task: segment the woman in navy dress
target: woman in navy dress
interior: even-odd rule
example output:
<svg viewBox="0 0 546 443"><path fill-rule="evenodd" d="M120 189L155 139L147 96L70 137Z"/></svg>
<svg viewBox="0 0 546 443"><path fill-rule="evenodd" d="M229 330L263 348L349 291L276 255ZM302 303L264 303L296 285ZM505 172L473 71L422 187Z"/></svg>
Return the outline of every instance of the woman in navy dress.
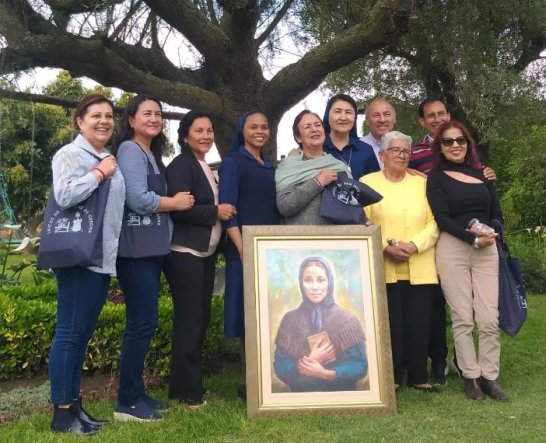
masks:
<svg viewBox="0 0 546 443"><path fill-rule="evenodd" d="M243 225L270 225L279 224L280 218L276 203L274 168L271 162L262 155L262 150L269 140L270 133L267 117L258 111L249 111L240 118L236 134L231 146L231 152L223 161L219 170L219 203L229 203L236 207L237 215L223 223L228 237L225 251L226 261L226 283L224 313L224 332L227 337L241 337L242 364L241 385L238 390L239 397L246 398L245 380L244 331L244 307L242 256L242 235L241 230Z"/></svg>

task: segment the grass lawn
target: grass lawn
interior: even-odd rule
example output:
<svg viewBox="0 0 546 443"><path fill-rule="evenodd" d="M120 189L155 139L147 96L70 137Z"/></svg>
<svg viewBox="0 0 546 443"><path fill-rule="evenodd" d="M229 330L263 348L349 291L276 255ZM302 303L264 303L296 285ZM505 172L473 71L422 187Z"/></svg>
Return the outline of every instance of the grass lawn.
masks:
<svg viewBox="0 0 546 443"><path fill-rule="evenodd" d="M156 423L110 423L98 436L86 441L117 442L277 442L482 442L546 442L546 341L543 322L546 318L546 296L529 296L529 318L519 335L513 339L503 334L500 382L512 399L507 403L499 403L488 399L482 402L473 402L463 397L463 381L449 377L448 384L439 395L424 394L405 388L397 395L398 415L391 417L348 416L338 415L307 417L293 417L256 420L247 420L244 403L236 398L237 376L233 374L216 375L208 378L205 383L210 390L207 406L193 412L177 405L164 414L164 420ZM49 431L50 415L40 414L29 418L20 419L0 429L0 442L59 442L84 441L84 437L54 434ZM104 400L87 404L89 411L99 417L112 417L113 402ZM165 399L165 391L160 391L157 396Z"/></svg>

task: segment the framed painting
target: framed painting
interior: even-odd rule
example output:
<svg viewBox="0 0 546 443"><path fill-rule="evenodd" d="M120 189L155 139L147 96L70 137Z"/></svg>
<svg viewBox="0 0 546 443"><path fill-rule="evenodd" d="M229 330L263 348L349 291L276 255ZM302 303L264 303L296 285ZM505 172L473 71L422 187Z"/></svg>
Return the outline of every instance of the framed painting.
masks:
<svg viewBox="0 0 546 443"><path fill-rule="evenodd" d="M396 414L396 408L381 237L378 226L245 226L243 230L247 411L249 418L285 414L352 413L374 415Z"/></svg>

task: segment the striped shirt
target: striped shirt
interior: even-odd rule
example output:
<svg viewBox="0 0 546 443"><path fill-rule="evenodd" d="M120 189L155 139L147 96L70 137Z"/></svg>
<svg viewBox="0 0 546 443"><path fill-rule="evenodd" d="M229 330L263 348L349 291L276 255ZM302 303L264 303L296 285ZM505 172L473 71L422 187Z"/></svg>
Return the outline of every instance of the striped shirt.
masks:
<svg viewBox="0 0 546 443"><path fill-rule="evenodd" d="M431 145L433 138L429 133L420 144L414 145L412 148L412 155L409 164L409 168L415 169L423 173L427 174L431 171L432 167L432 154Z"/></svg>

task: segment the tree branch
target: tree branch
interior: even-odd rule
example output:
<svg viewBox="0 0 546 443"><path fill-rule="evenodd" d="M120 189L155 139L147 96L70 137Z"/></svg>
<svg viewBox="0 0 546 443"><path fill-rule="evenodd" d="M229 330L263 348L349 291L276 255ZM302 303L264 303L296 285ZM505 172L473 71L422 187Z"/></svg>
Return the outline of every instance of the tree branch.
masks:
<svg viewBox="0 0 546 443"><path fill-rule="evenodd" d="M230 43L225 34L221 32L220 28L210 23L202 12L189 0L145 0L152 11L159 16L188 39L203 56L206 59L212 64L223 59L229 53Z"/></svg>
<svg viewBox="0 0 546 443"><path fill-rule="evenodd" d="M413 2L408 0L379 0L371 7L368 15L364 21L339 34L335 38L328 42L312 49L297 62L284 68L268 83L265 95L268 106L266 112L275 115L282 114L295 102L302 99L319 86L327 74L349 64L356 59L395 41L407 30L409 16L412 10Z"/></svg>
<svg viewBox="0 0 546 443"><path fill-rule="evenodd" d="M8 99L23 101L30 101L35 103L39 103L60 106L64 108L74 109L78 106L78 101L71 100L63 98L45 95L14 91L0 88L0 97ZM175 120L179 120L183 118L185 113L165 111L162 114L164 119ZM114 112L119 115L123 114L124 107L114 106Z"/></svg>
<svg viewBox="0 0 546 443"><path fill-rule="evenodd" d="M39 41L29 37L25 38L25 43L15 48L8 48L0 53L0 58L4 59L5 64L11 71L20 70L41 66L62 68L68 70L75 76L87 76L106 86L113 86L129 91L135 91L152 95L165 102L182 107L191 108L197 107L217 115L222 115L225 110L224 100L216 94L199 87L181 82L178 75L177 81L160 78L133 65L105 44L103 40L97 38L87 39L73 36L62 38L41 36ZM154 50L142 49L141 54L152 54ZM112 46L122 46L120 42ZM137 51L133 45L132 50Z"/></svg>
<svg viewBox="0 0 546 443"><path fill-rule="evenodd" d="M276 27L278 24L286 14L294 2L294 0L286 0L282 7L279 10L274 18L271 22L258 38L256 39L256 43L258 47L266 40Z"/></svg>
<svg viewBox="0 0 546 443"><path fill-rule="evenodd" d="M126 27L129 21L138 10L142 4L142 0L139 0L132 4L122 20L114 30L109 37L113 40L117 39L120 34Z"/></svg>
<svg viewBox="0 0 546 443"><path fill-rule="evenodd" d="M526 69L529 64L535 60L542 58L540 55L546 48L546 35L535 35L533 36L524 36L524 41L525 47L524 47L520 56L512 68L517 72L521 72Z"/></svg>
<svg viewBox="0 0 546 443"><path fill-rule="evenodd" d="M219 25L219 22L214 9L214 5L212 1L213 0L206 0L207 10L213 24L217 26Z"/></svg>

